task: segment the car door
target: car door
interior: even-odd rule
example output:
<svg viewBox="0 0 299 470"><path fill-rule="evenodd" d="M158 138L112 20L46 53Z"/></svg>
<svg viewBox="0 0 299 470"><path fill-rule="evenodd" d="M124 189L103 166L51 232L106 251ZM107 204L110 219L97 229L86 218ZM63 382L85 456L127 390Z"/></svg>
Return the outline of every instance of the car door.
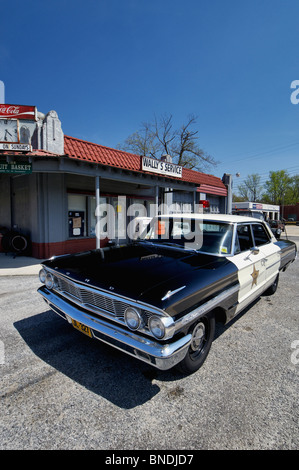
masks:
<svg viewBox="0 0 299 470"><path fill-rule="evenodd" d="M235 313L237 313L244 308L260 295L263 290L266 277L266 271L265 256L263 251L259 247L255 247L255 243L252 230L250 223L238 223L236 228L235 239L234 256L230 260L238 267L238 276L240 287L238 297L238 305Z"/></svg>
<svg viewBox="0 0 299 470"><path fill-rule="evenodd" d="M265 267L263 274L264 278L260 280L264 282L264 291L271 285L272 285L279 272L280 260L280 250L278 246L274 244L275 240L272 233L268 229L264 223L252 223L252 228L253 240L255 245L260 251L263 255L264 258L263 263Z"/></svg>

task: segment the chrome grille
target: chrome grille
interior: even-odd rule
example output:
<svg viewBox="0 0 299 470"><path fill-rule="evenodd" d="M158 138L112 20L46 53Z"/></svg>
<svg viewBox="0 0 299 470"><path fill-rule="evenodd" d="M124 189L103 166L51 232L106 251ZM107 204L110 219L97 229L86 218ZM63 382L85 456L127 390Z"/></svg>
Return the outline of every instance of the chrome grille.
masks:
<svg viewBox="0 0 299 470"><path fill-rule="evenodd" d="M108 313L115 317L122 318L124 317L124 313L129 304L123 301L118 300L96 291L91 289L85 288L83 286L75 285L74 283L56 275L57 282L56 289L63 295L74 298L74 300L87 307L92 308L98 309ZM150 314L150 312L144 312L147 318Z"/></svg>

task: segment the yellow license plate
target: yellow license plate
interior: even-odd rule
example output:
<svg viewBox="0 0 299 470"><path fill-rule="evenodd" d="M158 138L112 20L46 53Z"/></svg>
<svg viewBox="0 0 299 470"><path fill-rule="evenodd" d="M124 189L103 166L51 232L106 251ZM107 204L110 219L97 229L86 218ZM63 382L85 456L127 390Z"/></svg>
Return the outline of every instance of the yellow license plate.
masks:
<svg viewBox="0 0 299 470"><path fill-rule="evenodd" d="M82 332L90 337L92 337L91 329L85 325L73 319L72 320L72 325L78 330Z"/></svg>

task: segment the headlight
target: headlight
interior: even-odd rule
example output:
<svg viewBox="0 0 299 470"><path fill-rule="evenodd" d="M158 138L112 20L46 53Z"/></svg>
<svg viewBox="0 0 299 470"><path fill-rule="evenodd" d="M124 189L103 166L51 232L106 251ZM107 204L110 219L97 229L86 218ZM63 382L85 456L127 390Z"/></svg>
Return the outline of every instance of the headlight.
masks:
<svg viewBox="0 0 299 470"><path fill-rule="evenodd" d="M130 307L126 309L124 314L124 318L127 325L131 330L136 330L140 328L143 322L140 313L135 309L131 307Z"/></svg>
<svg viewBox="0 0 299 470"><path fill-rule="evenodd" d="M52 274L51 273L47 273L46 276L45 280L45 284L48 289L52 289L54 285L54 278Z"/></svg>
<svg viewBox="0 0 299 470"><path fill-rule="evenodd" d="M39 278L42 283L45 283L46 275L47 274L45 270L42 268L39 272Z"/></svg>
<svg viewBox="0 0 299 470"><path fill-rule="evenodd" d="M158 339L162 339L165 335L165 326L163 322L162 323L162 319L156 316L152 316L149 321L149 328L153 335Z"/></svg>

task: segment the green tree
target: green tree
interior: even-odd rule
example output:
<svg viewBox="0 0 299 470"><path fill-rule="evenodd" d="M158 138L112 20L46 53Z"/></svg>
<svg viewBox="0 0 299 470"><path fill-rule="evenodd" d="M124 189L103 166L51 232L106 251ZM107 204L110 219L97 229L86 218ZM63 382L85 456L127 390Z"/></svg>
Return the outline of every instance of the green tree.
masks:
<svg viewBox="0 0 299 470"><path fill-rule="evenodd" d="M281 205L286 203L286 195L290 187L292 182L292 178L290 178L286 170L280 170L278 171L270 171L269 175L269 179L265 183L266 192L264 196L265 202L269 202L273 204L277 204Z"/></svg>
<svg viewBox="0 0 299 470"><path fill-rule="evenodd" d="M296 204L299 200L299 175L294 175L296 176L291 177L291 181L286 191L284 204Z"/></svg>

